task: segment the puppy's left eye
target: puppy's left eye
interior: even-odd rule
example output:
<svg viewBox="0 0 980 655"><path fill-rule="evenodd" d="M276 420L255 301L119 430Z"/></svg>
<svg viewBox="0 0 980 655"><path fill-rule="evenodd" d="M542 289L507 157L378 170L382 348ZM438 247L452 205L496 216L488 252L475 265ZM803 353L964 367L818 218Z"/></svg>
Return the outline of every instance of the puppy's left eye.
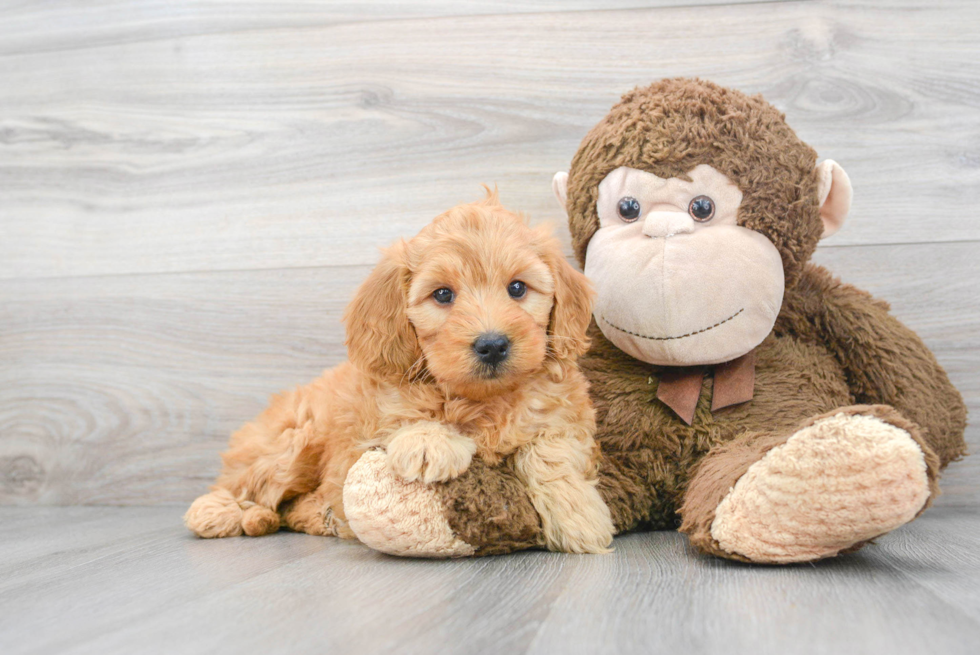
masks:
<svg viewBox="0 0 980 655"><path fill-rule="evenodd" d="M524 297L527 291L525 283L521 281L513 281L508 286L508 292L511 298L518 299Z"/></svg>
<svg viewBox="0 0 980 655"><path fill-rule="evenodd" d="M453 302L455 295L451 289L447 288L439 288L432 295L435 301L440 304L449 304Z"/></svg>

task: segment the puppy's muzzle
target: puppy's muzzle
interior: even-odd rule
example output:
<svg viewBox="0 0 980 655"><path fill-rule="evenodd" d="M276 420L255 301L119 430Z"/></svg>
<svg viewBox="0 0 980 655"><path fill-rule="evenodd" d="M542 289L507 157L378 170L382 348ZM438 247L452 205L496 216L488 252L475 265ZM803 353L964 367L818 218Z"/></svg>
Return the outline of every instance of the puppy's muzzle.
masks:
<svg viewBox="0 0 980 655"><path fill-rule="evenodd" d="M510 340L505 336L498 333L487 333L481 335L473 342L472 347L480 363L488 366L494 368L507 359L510 349Z"/></svg>

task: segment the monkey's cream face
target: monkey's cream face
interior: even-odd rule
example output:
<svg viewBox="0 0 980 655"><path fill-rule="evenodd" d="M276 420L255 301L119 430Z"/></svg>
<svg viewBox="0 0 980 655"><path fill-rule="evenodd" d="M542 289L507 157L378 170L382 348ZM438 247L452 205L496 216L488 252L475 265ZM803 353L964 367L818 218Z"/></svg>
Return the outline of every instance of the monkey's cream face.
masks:
<svg viewBox="0 0 980 655"><path fill-rule="evenodd" d="M784 288L783 266L778 250L764 235L736 224L742 192L723 174L708 165L699 165L687 174L691 181L676 178L664 179L647 172L626 167L615 169L600 183L597 206L600 226L588 244L584 273L594 282L598 296L594 315L599 328L612 343L635 358L657 365L704 365L725 362L749 352L770 333L780 309Z"/></svg>

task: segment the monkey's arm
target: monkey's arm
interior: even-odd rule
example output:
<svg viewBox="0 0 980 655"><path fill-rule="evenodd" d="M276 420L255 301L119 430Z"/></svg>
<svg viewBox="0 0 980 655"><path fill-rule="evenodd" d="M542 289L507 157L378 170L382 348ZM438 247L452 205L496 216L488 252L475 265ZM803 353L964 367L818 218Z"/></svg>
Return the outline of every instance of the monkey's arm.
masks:
<svg viewBox="0 0 980 655"><path fill-rule="evenodd" d="M801 337L810 336L831 350L844 369L856 403L891 405L922 428L926 439L939 456L943 466L967 453L963 437L966 420L966 411L962 398L932 353L917 335L890 314L888 304L852 286L842 283L823 268L810 264L796 287L787 293L780 319L782 328L791 330Z"/></svg>

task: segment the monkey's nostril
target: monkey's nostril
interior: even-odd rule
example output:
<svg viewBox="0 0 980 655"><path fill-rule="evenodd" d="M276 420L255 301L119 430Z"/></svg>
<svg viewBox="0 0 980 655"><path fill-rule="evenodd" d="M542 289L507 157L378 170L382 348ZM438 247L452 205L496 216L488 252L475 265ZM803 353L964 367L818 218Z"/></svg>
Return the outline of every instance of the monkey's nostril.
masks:
<svg viewBox="0 0 980 655"><path fill-rule="evenodd" d="M487 333L479 336L473 343L472 347L480 362L492 366L496 366L507 358L509 351L509 347L510 343L507 337L498 333Z"/></svg>

